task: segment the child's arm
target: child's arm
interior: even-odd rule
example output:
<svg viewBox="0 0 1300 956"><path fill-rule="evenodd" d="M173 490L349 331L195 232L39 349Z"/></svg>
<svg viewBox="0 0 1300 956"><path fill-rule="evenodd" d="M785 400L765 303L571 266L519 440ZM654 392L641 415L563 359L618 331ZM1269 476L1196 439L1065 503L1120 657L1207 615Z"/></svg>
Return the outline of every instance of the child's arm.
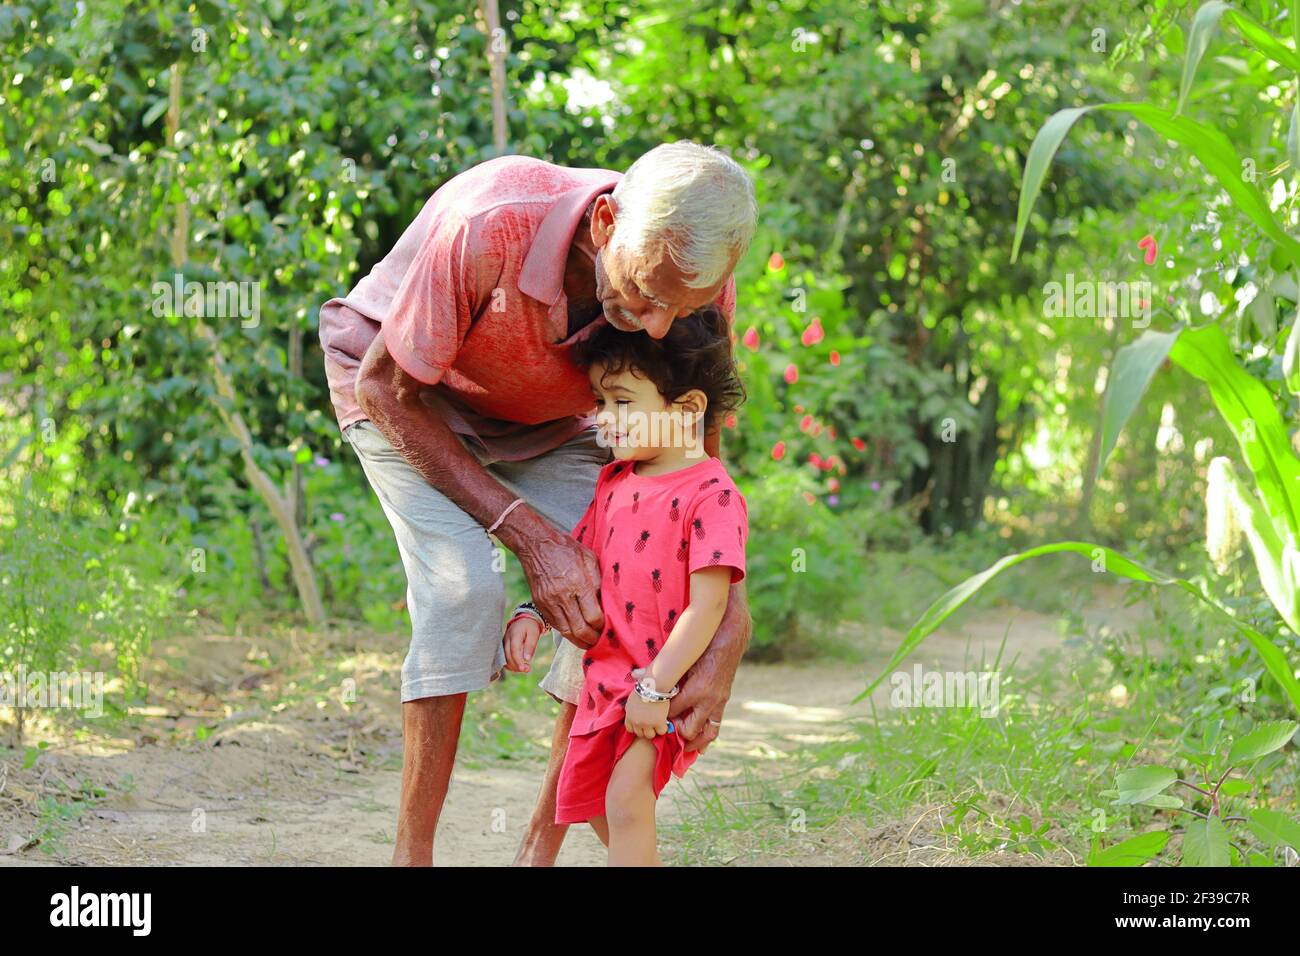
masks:
<svg viewBox="0 0 1300 956"><path fill-rule="evenodd" d="M731 585L732 569L729 565L703 568L690 574L689 601L655 659L646 671L643 679L653 682L653 688L660 693L669 692L705 651L717 630L726 610ZM625 727L642 738L667 733L668 701L653 703L643 700L635 691L627 700Z"/></svg>

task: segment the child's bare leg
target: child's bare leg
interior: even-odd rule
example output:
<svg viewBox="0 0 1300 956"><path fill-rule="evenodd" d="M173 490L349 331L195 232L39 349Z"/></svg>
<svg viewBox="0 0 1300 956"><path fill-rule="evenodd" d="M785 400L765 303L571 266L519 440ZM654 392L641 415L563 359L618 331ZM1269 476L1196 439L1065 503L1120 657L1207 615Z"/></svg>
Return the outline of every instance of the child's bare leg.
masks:
<svg viewBox="0 0 1300 956"><path fill-rule="evenodd" d="M604 816L592 817L588 822L605 847L608 848L609 844L609 832L607 820Z"/></svg>
<svg viewBox="0 0 1300 956"><path fill-rule="evenodd" d="M614 767L606 795L606 818L609 836L609 850L608 865L613 866L663 866L656 851L655 800L652 775L657 756L655 745L647 739L636 739Z"/></svg>

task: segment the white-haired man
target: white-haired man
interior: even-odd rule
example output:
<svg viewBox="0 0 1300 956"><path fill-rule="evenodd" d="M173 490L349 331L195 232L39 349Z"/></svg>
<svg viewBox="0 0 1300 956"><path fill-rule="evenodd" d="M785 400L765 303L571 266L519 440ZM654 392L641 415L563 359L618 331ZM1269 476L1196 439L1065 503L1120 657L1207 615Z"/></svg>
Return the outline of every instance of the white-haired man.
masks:
<svg viewBox="0 0 1300 956"><path fill-rule="evenodd" d="M429 865L439 813L449 784L467 692L485 688L505 664L501 641L505 604L501 557L488 534L518 556L539 611L565 637L541 686L562 703L549 765L517 863L552 864L567 829L555 824L555 790L582 681L582 649L595 643L603 625L595 557L568 535L590 501L599 470L613 454L597 441L587 372L569 358L570 348L606 323L629 333L663 338L674 320L713 302L734 322L735 288L731 273L753 236L757 212L752 183L744 170L718 150L685 142L659 146L638 159L624 176L610 170L567 168L519 156L497 158L454 177L436 192L390 252L346 297L332 299L320 309L320 333L333 404L345 438L354 448L392 526L406 573L413 639L402 669L404 759L394 865ZM714 643L684 680L672 713L695 750L715 738L751 625L742 585L736 585ZM704 440L708 455L721 455L717 430Z"/></svg>

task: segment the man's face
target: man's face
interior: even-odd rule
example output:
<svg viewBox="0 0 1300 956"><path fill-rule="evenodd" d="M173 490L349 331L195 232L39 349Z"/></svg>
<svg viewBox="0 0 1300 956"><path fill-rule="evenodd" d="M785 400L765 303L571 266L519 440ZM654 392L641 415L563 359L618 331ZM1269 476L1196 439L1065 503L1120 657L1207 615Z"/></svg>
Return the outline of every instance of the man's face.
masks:
<svg viewBox="0 0 1300 956"><path fill-rule="evenodd" d="M660 339L666 335L673 322L716 300L726 282L731 270L716 285L703 289L689 288L681 271L661 243L640 252L634 252L616 239L614 216L615 207L611 196L603 195L597 198L592 217L592 240L597 249L595 271L597 295L607 320L614 328L627 332L643 330L653 338Z"/></svg>

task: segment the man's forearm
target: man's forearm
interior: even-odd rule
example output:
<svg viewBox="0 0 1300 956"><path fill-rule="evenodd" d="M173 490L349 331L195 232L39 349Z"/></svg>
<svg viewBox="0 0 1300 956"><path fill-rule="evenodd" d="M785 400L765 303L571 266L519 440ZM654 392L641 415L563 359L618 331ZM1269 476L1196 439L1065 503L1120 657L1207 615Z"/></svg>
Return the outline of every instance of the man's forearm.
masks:
<svg viewBox="0 0 1300 956"><path fill-rule="evenodd" d="M714 636L706 649L687 674L688 681L693 673L706 673L709 680L718 681L725 680L726 686L730 687L750 640L752 627L744 581L730 586L726 610Z"/></svg>
<svg viewBox="0 0 1300 956"><path fill-rule="evenodd" d="M517 497L486 470L449 427L419 397L419 384L404 373L383 347L382 332L367 353L358 376L357 399L371 421L405 459L434 487L486 528L490 526ZM516 507L495 534L514 553L521 554L543 520L525 504Z"/></svg>

